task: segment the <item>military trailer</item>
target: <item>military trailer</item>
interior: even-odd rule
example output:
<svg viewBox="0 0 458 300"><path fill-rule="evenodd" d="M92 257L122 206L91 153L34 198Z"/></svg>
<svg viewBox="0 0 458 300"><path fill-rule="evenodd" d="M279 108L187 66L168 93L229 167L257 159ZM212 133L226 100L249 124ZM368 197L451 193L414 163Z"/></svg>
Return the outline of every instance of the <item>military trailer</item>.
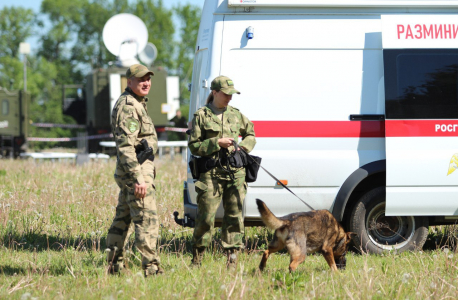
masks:
<svg viewBox="0 0 458 300"><path fill-rule="evenodd" d="M86 77L86 105L87 113L86 124L90 135L102 134L111 132L110 121L111 123L111 112L114 105L127 86L127 79L125 75L127 68L112 67L105 69L96 69ZM179 106L179 82L177 76L167 76L167 72L162 68L156 67L151 68L155 75L152 78L150 91L148 95L147 109L149 115L152 119L159 135L165 134L164 128ZM93 140L89 146L90 151L96 151L97 145L99 140Z"/></svg>
<svg viewBox="0 0 458 300"><path fill-rule="evenodd" d="M25 144L28 127L28 104L30 100L30 96L27 92L21 91L9 91L0 87L0 103L1 107L0 114L0 157L18 157L20 153L21 148Z"/></svg>

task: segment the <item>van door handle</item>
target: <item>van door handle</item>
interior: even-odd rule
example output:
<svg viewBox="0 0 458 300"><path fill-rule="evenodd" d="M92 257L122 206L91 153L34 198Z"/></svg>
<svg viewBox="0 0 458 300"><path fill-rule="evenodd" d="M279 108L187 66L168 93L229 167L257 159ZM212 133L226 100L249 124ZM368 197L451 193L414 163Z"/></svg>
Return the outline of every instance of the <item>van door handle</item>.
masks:
<svg viewBox="0 0 458 300"><path fill-rule="evenodd" d="M385 120L385 116L380 114L353 114L355 115L350 115L349 119L351 120L349 121L378 121Z"/></svg>

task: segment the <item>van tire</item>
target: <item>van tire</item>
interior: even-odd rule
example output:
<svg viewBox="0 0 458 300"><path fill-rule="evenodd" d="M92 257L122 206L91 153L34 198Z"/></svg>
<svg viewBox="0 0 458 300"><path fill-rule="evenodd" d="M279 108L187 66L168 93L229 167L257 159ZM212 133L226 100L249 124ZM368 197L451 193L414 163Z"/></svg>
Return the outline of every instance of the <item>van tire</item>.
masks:
<svg viewBox="0 0 458 300"><path fill-rule="evenodd" d="M380 254L385 251L392 251L401 252L422 249L427 237L428 231L428 218L420 216L385 216L386 188L383 186L372 189L361 197L356 204L352 212L350 222L350 232L357 234L352 236L353 241L357 249L362 252L367 252L376 254Z"/></svg>

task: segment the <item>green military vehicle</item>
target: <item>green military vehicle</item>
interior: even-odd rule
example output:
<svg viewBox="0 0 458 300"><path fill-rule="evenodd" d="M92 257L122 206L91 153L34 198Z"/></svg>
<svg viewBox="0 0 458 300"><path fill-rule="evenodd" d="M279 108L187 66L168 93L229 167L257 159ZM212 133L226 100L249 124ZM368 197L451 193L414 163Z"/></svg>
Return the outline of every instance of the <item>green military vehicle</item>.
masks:
<svg viewBox="0 0 458 300"><path fill-rule="evenodd" d="M127 86L127 79L125 75L127 68L112 67L110 68L93 70L86 78L86 123L89 135L98 135L111 133L111 111L120 95L122 94ZM174 76L168 76L166 71L162 68L158 67L149 68L155 73L151 80L151 88L148 95L147 110L155 125L159 138L165 134L164 129L168 124L168 120L175 115L175 111L179 108L179 89L178 77ZM100 139L89 141L89 152L96 152L99 148L98 144ZM110 137L105 140L112 140Z"/></svg>
<svg viewBox="0 0 458 300"><path fill-rule="evenodd" d="M23 91L9 91L0 87L0 157L18 157L21 151L21 146L25 143L28 127L29 120L28 119L28 106L30 99L30 95Z"/></svg>

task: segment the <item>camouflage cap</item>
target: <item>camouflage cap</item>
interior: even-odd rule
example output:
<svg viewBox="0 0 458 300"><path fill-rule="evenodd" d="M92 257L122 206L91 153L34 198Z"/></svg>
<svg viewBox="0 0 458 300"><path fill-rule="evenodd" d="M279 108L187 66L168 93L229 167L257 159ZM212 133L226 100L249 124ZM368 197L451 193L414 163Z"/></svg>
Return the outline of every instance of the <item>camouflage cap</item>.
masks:
<svg viewBox="0 0 458 300"><path fill-rule="evenodd" d="M129 78L133 77L134 76L138 78L140 78L148 74L149 74L154 77L154 73L147 68L146 66L139 64L134 64L127 69L126 73L126 77Z"/></svg>
<svg viewBox="0 0 458 300"><path fill-rule="evenodd" d="M211 83L211 90L220 91L220 90L227 95L240 94L240 92L239 91L235 89L233 81L229 78L221 75L221 76L216 77Z"/></svg>

